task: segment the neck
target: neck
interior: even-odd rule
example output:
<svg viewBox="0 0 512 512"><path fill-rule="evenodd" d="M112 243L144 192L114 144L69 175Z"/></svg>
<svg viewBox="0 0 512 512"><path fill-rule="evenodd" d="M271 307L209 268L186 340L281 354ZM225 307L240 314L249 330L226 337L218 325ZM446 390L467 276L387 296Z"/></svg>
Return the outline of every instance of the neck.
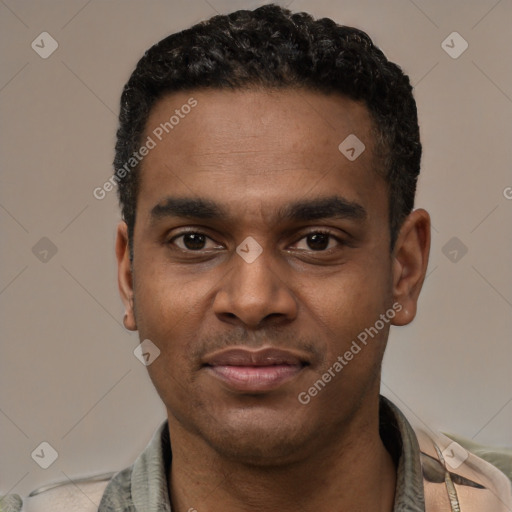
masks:
<svg viewBox="0 0 512 512"><path fill-rule="evenodd" d="M350 425L339 428L335 438L326 438L317 444L310 454L293 463L258 466L225 459L199 437L183 430L181 426L169 418L173 454L169 485L173 512L216 512L220 510L227 512L249 512L265 510L296 511L312 512L324 509L339 510L371 510L381 512L390 512L393 508L396 479L396 471L393 461L380 439L377 413L371 422L352 421Z"/></svg>

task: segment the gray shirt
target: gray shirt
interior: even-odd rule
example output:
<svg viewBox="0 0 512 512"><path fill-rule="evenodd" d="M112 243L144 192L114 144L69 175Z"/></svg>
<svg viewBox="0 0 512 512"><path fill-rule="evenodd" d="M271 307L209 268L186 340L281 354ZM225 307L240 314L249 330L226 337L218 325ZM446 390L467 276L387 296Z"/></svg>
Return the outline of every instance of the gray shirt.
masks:
<svg viewBox="0 0 512 512"><path fill-rule="evenodd" d="M117 473L106 488L98 512L171 512L168 485L168 473L171 465L172 455L169 436L168 423L164 422L157 431L144 451L131 467ZM424 498L422 470L419 445L413 429L401 411L385 397L381 397L380 408L380 431L383 442L397 464L397 473L394 512L425 512Z"/></svg>

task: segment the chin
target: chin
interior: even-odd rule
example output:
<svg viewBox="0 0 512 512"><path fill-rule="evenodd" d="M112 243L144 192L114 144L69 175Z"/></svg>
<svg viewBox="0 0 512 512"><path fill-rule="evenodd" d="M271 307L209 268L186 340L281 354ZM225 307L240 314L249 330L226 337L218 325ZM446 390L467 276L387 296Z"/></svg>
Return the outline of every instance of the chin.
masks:
<svg viewBox="0 0 512 512"><path fill-rule="evenodd" d="M305 453L311 448L315 441L315 431L310 432L304 422L284 412L275 414L267 409L253 410L244 409L240 411L234 411L227 415L218 416L218 420L214 422L210 421L208 427L201 430L201 437L222 457L239 463L261 467L287 465L304 458Z"/></svg>
<svg viewBox="0 0 512 512"><path fill-rule="evenodd" d="M260 432L239 432L238 434L232 433L228 436L215 436L207 441L211 446L222 458L245 465L266 468L290 465L302 459L298 454L305 446L304 442L280 436L276 438L275 433L264 435Z"/></svg>

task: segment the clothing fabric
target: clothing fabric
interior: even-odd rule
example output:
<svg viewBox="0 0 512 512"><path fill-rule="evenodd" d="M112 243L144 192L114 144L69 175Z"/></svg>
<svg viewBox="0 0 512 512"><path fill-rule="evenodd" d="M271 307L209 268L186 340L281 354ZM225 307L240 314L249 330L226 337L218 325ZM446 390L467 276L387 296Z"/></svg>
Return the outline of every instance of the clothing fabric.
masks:
<svg viewBox="0 0 512 512"><path fill-rule="evenodd" d="M442 434L430 433L421 430L415 431L400 410L389 400L381 396L380 403L380 433L382 440L395 462L397 469L394 512L512 512L512 494L510 482L499 470L469 452ZM171 512L168 487L168 471L172 458L168 426L166 421L157 431L147 447L131 467L117 474L106 488L98 512ZM454 456L451 465L445 460L451 452Z"/></svg>
<svg viewBox="0 0 512 512"><path fill-rule="evenodd" d="M384 444L394 460L397 471L394 512L512 512L512 490L510 480L498 469L475 455L456 442L442 434L413 428L399 409L388 399L381 397L379 416L380 434ZM117 473L107 483L94 481L79 487L73 484L58 487L25 500L24 509L18 496L0 497L0 512L171 512L168 485L172 456L167 420L158 429L145 449L132 466Z"/></svg>

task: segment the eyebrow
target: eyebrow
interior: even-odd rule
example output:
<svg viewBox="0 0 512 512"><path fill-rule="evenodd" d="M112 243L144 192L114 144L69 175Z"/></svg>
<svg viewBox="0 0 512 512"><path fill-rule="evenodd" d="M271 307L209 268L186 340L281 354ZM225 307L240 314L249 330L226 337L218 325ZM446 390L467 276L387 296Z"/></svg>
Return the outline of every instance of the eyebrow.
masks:
<svg viewBox="0 0 512 512"><path fill-rule="evenodd" d="M151 211L150 215L153 220L159 220L166 217L179 217L205 220L218 218L227 217L227 213L224 208L213 201L203 199L191 198L185 198L167 197L164 202L157 204Z"/></svg>
<svg viewBox="0 0 512 512"><path fill-rule="evenodd" d="M333 218L359 220L363 220L368 216L365 208L361 205L338 196L332 196L330 197L298 201L285 206L281 209L279 217L289 220L298 220L303 221Z"/></svg>
<svg viewBox="0 0 512 512"><path fill-rule="evenodd" d="M363 220L368 216L365 208L361 205L338 196L296 201L279 208L277 218L290 221L306 221L332 218L358 220ZM152 208L150 215L153 222L168 217L176 217L205 220L228 218L229 214L224 207L213 201L199 198L186 198L168 197L163 201Z"/></svg>

